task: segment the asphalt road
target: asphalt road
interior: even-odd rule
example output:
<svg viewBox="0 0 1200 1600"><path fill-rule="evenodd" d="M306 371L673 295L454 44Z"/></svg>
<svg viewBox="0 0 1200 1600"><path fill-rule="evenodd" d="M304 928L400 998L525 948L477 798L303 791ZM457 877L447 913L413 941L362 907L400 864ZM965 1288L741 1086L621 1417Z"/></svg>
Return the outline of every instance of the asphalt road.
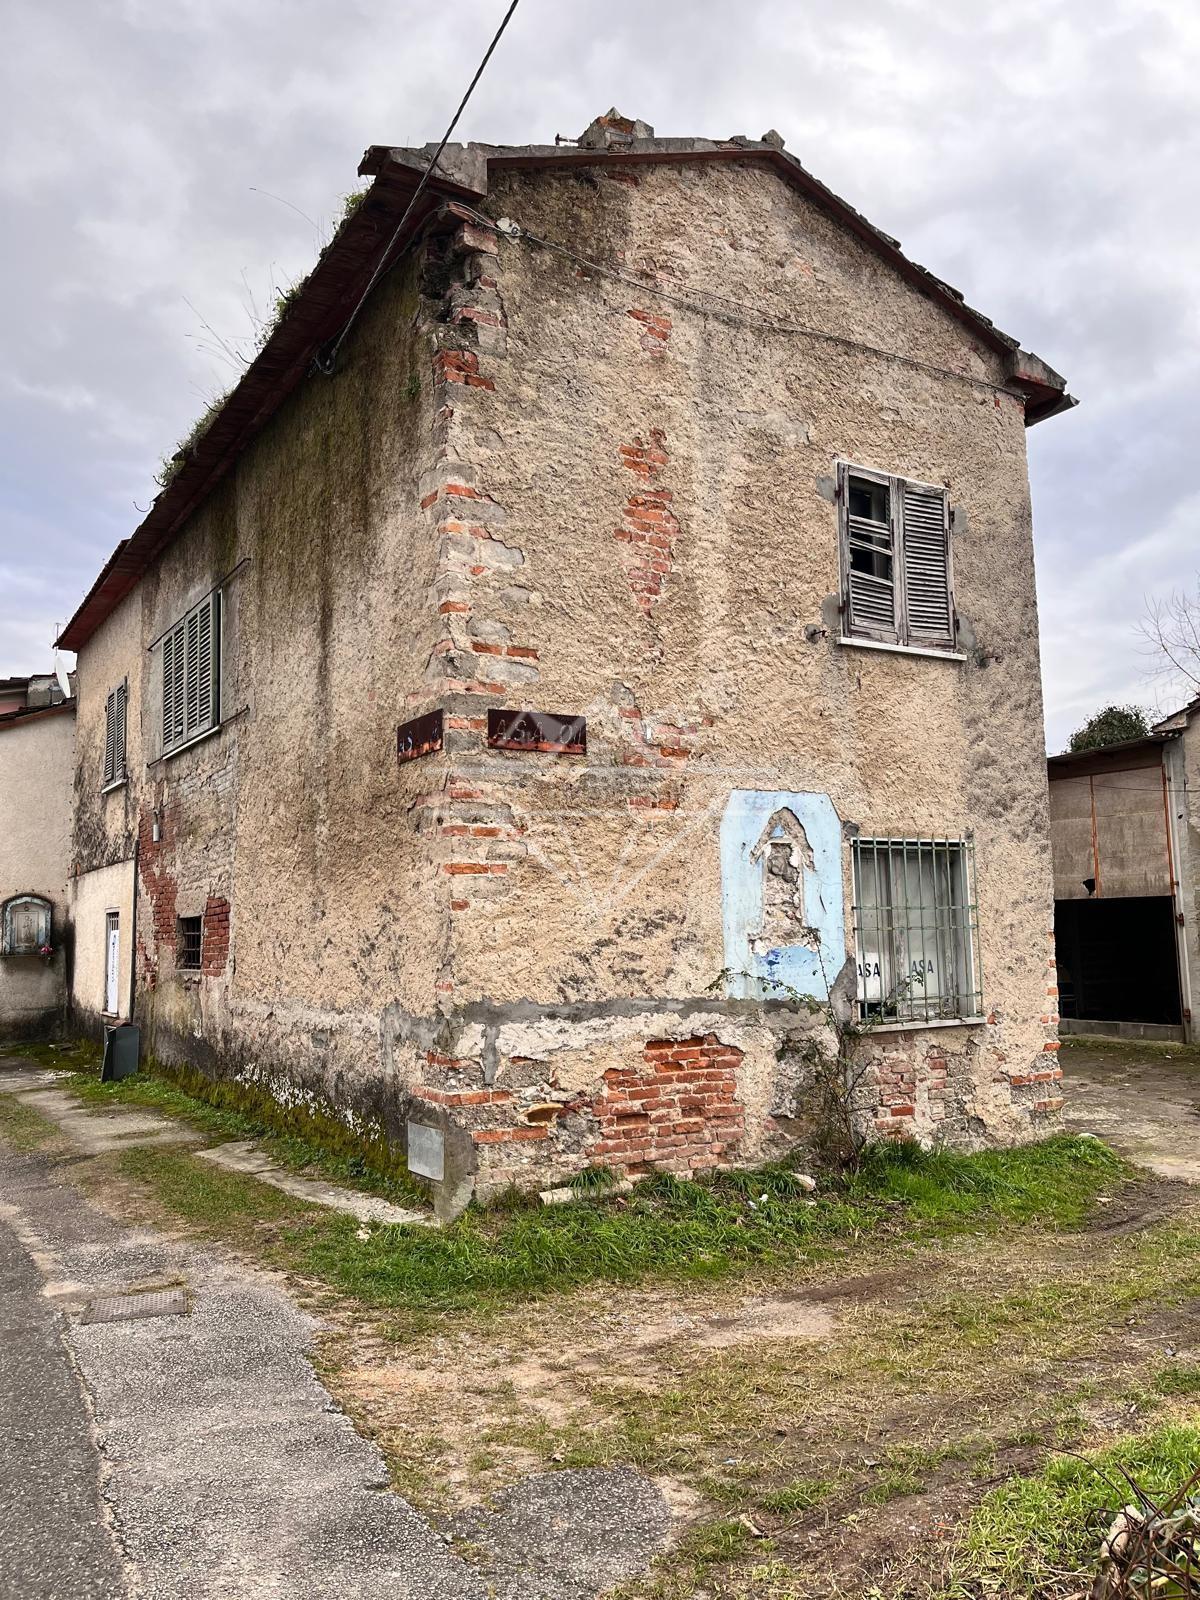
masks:
<svg viewBox="0 0 1200 1600"><path fill-rule="evenodd" d="M4 1216L0 1213L0 1596L5 1600L79 1600L126 1595L121 1565L102 1510L98 1481L99 1461L82 1387L63 1340L64 1315L42 1296L42 1276Z"/></svg>
<svg viewBox="0 0 1200 1600"><path fill-rule="evenodd" d="M0 1142L0 1600L444 1600L591 1600L599 1590L642 1572L666 1539L671 1519L659 1487L630 1470L538 1473L440 1533L391 1487L379 1448L358 1433L317 1378L310 1358L319 1325L274 1277L230 1256L123 1221L118 1192L103 1206L77 1183L79 1157L107 1148L118 1122L95 1115L95 1126L72 1132L75 1153L20 1153ZM183 1312L131 1321L96 1321L80 1316L92 1297L181 1287ZM23 1093L24 1072L7 1073L0 1091ZM140 1133L125 1126L123 1144L159 1138L152 1126ZM453 1537L467 1540L486 1570L453 1546ZM30 1105L40 1091L31 1073Z"/></svg>

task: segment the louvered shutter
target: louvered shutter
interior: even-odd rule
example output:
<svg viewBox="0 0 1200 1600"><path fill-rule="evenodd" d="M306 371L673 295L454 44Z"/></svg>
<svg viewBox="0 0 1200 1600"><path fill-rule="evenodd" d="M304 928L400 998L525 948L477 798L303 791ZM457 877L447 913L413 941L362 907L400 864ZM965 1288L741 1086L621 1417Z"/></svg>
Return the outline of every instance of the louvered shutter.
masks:
<svg viewBox="0 0 1200 1600"><path fill-rule="evenodd" d="M894 581L873 572L861 570L861 565L884 566L894 575L893 541L890 528L864 518L848 515L848 584L849 618L852 631L870 633L894 637L896 628ZM860 567L855 566L856 557L860 562Z"/></svg>
<svg viewBox="0 0 1200 1600"><path fill-rule="evenodd" d="M163 642L163 751L196 737L214 727L219 719L219 594L214 594L203 601L166 635Z"/></svg>
<svg viewBox="0 0 1200 1600"><path fill-rule="evenodd" d="M953 642L954 630L950 576L950 554L947 497L943 490L905 481L902 490L902 521L904 592L908 641L915 644L948 644Z"/></svg>
<svg viewBox="0 0 1200 1600"><path fill-rule="evenodd" d="M123 682L114 693L115 724L113 760L113 780L126 778L127 770L127 718L128 686L127 682Z"/></svg>
<svg viewBox="0 0 1200 1600"><path fill-rule="evenodd" d="M197 685L196 724L198 732L208 728L215 722L214 659L215 607L218 599L215 595L209 597L196 614L197 632Z"/></svg>
<svg viewBox="0 0 1200 1600"><path fill-rule="evenodd" d="M185 624L185 712L184 737L192 737L199 729L198 703L199 695L199 668L198 653L199 613L194 611L187 618Z"/></svg>
<svg viewBox="0 0 1200 1600"><path fill-rule="evenodd" d="M106 700L106 723L103 783L106 785L114 781L116 740L116 691L111 691Z"/></svg>
<svg viewBox="0 0 1200 1600"><path fill-rule="evenodd" d="M183 625L178 625L165 636L163 643L163 747L166 751L179 742L183 735Z"/></svg>

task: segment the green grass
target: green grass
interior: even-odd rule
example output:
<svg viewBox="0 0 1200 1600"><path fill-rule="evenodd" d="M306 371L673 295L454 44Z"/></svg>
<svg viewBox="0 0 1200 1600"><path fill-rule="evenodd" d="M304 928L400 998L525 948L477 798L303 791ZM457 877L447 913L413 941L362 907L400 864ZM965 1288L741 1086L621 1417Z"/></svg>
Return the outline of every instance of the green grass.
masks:
<svg viewBox="0 0 1200 1600"><path fill-rule="evenodd" d="M895 1147L875 1157L846 1190L832 1188L812 1200L785 1166L722 1174L701 1183L657 1174L626 1197L602 1196L548 1209L522 1200L501 1208L472 1208L445 1229L376 1227L365 1240L355 1219L336 1215L307 1225L286 1242L287 1265L373 1305L430 1313L494 1307L586 1283L716 1279L755 1268L828 1260L868 1235L904 1240L1035 1219L1054 1227L1080 1219L1086 1194L1110 1185L1123 1171L1115 1156L1095 1142L1056 1138L1040 1149L947 1159ZM167 1209L211 1231L219 1225L222 1194L241 1195L242 1189L216 1187L217 1172L184 1152L143 1149L123 1156L128 1172L150 1183ZM987 1161L987 1178L978 1181L974 1164ZM970 1337L966 1310L959 1333Z"/></svg>
<svg viewBox="0 0 1200 1600"><path fill-rule="evenodd" d="M820 1478L800 1478L780 1488L760 1495L758 1502L764 1510L778 1514L801 1514L815 1507L828 1497L834 1486L831 1480Z"/></svg>
<svg viewBox="0 0 1200 1600"><path fill-rule="evenodd" d="M1127 1472L1154 1498L1178 1488L1200 1462L1200 1428L1175 1424L1132 1436L1087 1458L1059 1457L1048 1461L1040 1472L1012 1479L987 1495L975 1509L953 1555L946 1598L1000 1593L1013 1598L1056 1593L1064 1575L1089 1573L1097 1562L1101 1541L1117 1511L1135 1497L1122 1472Z"/></svg>
<svg viewBox="0 0 1200 1600"><path fill-rule="evenodd" d="M408 1206L427 1206L426 1192L406 1174L400 1154L377 1139L360 1137L328 1113L280 1106L264 1091L238 1081L213 1079L185 1068L166 1069L152 1060L144 1060L138 1073L116 1082L100 1081L102 1050L98 1043L84 1039L58 1044L14 1045L13 1051L43 1066L66 1072L62 1087L87 1104L98 1106L138 1106L183 1120L213 1141L255 1139L274 1160L289 1169L380 1195Z"/></svg>
<svg viewBox="0 0 1200 1600"><path fill-rule="evenodd" d="M32 1108L24 1105L7 1095L0 1095L0 1137L11 1147L23 1153L27 1153L42 1149L55 1142L58 1133L54 1124Z"/></svg>
<svg viewBox="0 0 1200 1600"><path fill-rule="evenodd" d="M1192 1363L1173 1363L1162 1367L1153 1379L1153 1388L1158 1395L1169 1398L1200 1396L1200 1364Z"/></svg>
<svg viewBox="0 0 1200 1600"><path fill-rule="evenodd" d="M975 1217L1021 1222L1035 1219L1069 1226L1081 1222L1103 1187L1119 1181L1126 1168L1102 1141L1059 1136L1035 1144L969 1155L948 1151L926 1151L914 1143L878 1144L868 1149L859 1172L850 1184L850 1194L902 1202L912 1216L930 1224L955 1227Z"/></svg>

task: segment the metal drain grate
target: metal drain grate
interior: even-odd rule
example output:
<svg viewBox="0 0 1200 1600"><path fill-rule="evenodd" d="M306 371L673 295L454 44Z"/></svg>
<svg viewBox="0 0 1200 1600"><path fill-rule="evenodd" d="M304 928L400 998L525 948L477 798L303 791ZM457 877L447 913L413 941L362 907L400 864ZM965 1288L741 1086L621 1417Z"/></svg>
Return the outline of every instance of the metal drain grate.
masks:
<svg viewBox="0 0 1200 1600"><path fill-rule="evenodd" d="M169 1289L121 1295L117 1294L98 1297L87 1304L80 1319L84 1324L112 1322L185 1314L187 1310L185 1290L179 1287Z"/></svg>

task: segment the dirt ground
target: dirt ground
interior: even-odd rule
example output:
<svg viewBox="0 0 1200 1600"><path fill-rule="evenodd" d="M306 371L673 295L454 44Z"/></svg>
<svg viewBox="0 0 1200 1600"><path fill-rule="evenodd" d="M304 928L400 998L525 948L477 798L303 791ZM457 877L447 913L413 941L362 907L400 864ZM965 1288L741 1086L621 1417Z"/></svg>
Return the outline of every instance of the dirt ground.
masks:
<svg viewBox="0 0 1200 1600"><path fill-rule="evenodd" d="M1154 1411L1147 1385L1168 1361L1200 1361L1200 1305L1176 1301L1167 1282L1150 1272L1144 1297L1111 1292L1146 1271L1145 1250L1161 1227L1187 1214L1200 1226L1200 1197L1180 1184L1149 1179L1113 1196L1093 1226L1075 1233L976 1238L920 1250L908 1261L844 1277L678 1291L588 1292L552 1298L473 1327L390 1348L385 1331L367 1333L334 1314L325 1347L324 1377L363 1429L377 1438L402 1490L434 1513L452 1511L546 1466L631 1463L655 1478L676 1511L682 1550L717 1527L725 1536L716 1560L667 1561L647 1583L620 1592L646 1597L863 1595L939 1591L960 1521L991 1484L1036 1467L1050 1449L1088 1445L1130 1430Z"/></svg>
<svg viewBox="0 0 1200 1600"><path fill-rule="evenodd" d="M1200 1051L1193 1047L1133 1045L1122 1041L1084 1038L1066 1041L1061 1052L1068 1122L1072 1132L1093 1132L1131 1159L1161 1175L1200 1183Z"/></svg>
<svg viewBox="0 0 1200 1600"><path fill-rule="evenodd" d="M417 1334L409 1317L368 1310L319 1283L290 1280L292 1291L323 1323L316 1355L321 1381L383 1455L395 1487L468 1555L480 1515L559 1469L631 1468L658 1484L674 1518L671 1547L645 1577L605 1592L609 1600L875 1600L1071 1595L1082 1586L1070 1573L1053 1589L985 1584L961 1566L964 1532L981 1500L1015 1474L1037 1473L1055 1451L1090 1449L1175 1417L1196 1418L1196 1389L1182 1396L1169 1379L1200 1374L1200 1187L1185 1182L1200 1091L1200 1054L1082 1043L1062 1050L1073 1131L1099 1133L1143 1169L1111 1185L1084 1226L1060 1229L1034 1224L911 1240L864 1236L828 1260L716 1283L594 1287L545 1295L502 1311L449 1312ZM121 1208L148 1205L147 1196L122 1191Z"/></svg>

